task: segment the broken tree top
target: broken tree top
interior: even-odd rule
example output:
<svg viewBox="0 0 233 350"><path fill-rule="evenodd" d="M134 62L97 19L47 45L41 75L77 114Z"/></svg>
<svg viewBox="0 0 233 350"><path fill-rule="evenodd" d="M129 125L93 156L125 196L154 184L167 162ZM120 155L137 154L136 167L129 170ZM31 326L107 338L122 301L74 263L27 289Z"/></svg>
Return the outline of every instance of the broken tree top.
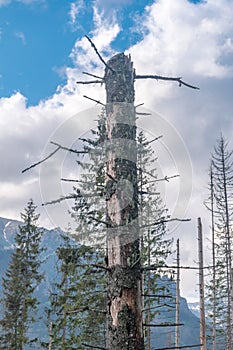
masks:
<svg viewBox="0 0 233 350"><path fill-rule="evenodd" d="M105 70L105 74L104 78L107 95L107 103L112 102L122 102L133 103L134 99L134 84L135 72L133 68L133 64L131 61L130 55L126 56L123 52L112 57L107 63Z"/></svg>
<svg viewBox="0 0 233 350"><path fill-rule="evenodd" d="M82 84L103 83L108 84L110 81L112 86L110 90L112 90L112 95L109 96L109 100L113 102L127 102L131 103L134 99L134 91L133 86L134 80L139 79L150 79L159 80L174 81L178 82L179 86L183 85L190 88L195 89L200 89L197 87L189 84L183 81L181 77L166 77L158 75L137 75L133 67L133 63L131 61L131 56L127 56L123 53L116 54L106 62L105 61L100 54L91 39L87 35L86 37L98 56L100 60L105 66L105 73L104 77L99 77L90 73L83 72L83 73L98 79L93 81L77 81L78 84ZM125 89L126 86L127 90L131 91L131 94L123 96L123 92ZM113 75L115 75L115 79L113 79ZM112 78L114 82L112 85Z"/></svg>

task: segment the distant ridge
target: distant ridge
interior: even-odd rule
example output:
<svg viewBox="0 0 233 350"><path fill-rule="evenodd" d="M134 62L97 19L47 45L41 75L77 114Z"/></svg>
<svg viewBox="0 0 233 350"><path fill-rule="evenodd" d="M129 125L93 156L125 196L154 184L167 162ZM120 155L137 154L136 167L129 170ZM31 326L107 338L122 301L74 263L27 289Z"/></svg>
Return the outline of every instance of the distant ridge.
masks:
<svg viewBox="0 0 233 350"><path fill-rule="evenodd" d="M36 292L41 304L40 311L41 321L34 326L35 328L29 329L32 333L43 341L47 340L48 331L45 325L46 321L45 315L43 311L44 307L49 305L48 293L48 289L56 279L56 250L63 242L61 235L67 235L60 228L44 229L44 234L42 238L42 245L46 250L41 258L46 259L41 271L45 274L45 279ZM17 220L13 220L0 217L0 299L2 296L2 278L7 268L10 258L14 248L14 237L21 222ZM173 297L173 300L169 297L159 301L157 305L153 305L159 312L155 317L151 323L161 324L166 323L175 323L175 303L176 284L174 280L170 280L166 275L159 280L159 285L165 288L168 295ZM185 324L181 330L181 340L180 345L185 346L199 343L199 319L189 308L186 299L181 297L180 300L180 322ZM174 346L175 332L174 327L151 327L151 348L163 348L167 346ZM41 347L36 350L42 350ZM30 350L29 348L24 350ZM199 350L198 346L196 349Z"/></svg>

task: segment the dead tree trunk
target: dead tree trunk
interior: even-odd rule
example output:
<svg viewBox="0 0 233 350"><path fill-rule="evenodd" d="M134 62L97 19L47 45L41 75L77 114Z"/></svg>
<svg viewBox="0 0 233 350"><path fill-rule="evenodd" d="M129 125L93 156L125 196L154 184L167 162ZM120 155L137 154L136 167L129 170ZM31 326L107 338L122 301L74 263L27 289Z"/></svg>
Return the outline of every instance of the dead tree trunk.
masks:
<svg viewBox="0 0 233 350"><path fill-rule="evenodd" d="M177 270L176 289L176 325L177 323L175 334L175 347L177 347L177 349L180 345L180 330L179 326L180 322L180 250L179 239L177 239Z"/></svg>
<svg viewBox="0 0 233 350"><path fill-rule="evenodd" d="M141 272L139 242L138 209L137 160L136 129L136 122L134 102L134 79L135 75L131 59L122 53L114 56L107 62L104 79L107 93L106 116L107 143L106 150L107 167L106 189L107 211L107 221L108 225L107 234L108 266L110 270L108 274L108 309L107 350L143 350L144 346L142 326L141 294Z"/></svg>
<svg viewBox="0 0 233 350"><path fill-rule="evenodd" d="M201 218L198 218L198 237L199 267L199 281L200 301L200 336L201 350L206 350L206 334L205 315L204 292L204 283L203 254L203 250L202 227Z"/></svg>
<svg viewBox="0 0 233 350"><path fill-rule="evenodd" d="M216 282L216 254L215 233L215 227L214 206L214 194L213 173L213 165L211 165L210 170L210 190L211 210L211 221L212 241L212 255L213 275L212 279L213 281L213 286L212 284L213 293L212 297L213 301L213 306L212 327L212 338L213 336L212 343L212 350L216 350L216 306L217 292L216 287L217 289Z"/></svg>

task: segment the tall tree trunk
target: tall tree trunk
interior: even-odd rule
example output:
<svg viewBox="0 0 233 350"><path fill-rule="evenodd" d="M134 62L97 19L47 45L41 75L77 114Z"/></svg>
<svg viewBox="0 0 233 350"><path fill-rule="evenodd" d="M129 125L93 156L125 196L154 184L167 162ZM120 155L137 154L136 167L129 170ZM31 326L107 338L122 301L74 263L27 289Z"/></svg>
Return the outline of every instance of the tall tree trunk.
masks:
<svg viewBox="0 0 233 350"><path fill-rule="evenodd" d="M53 324L51 320L49 327L49 341L48 350L52 350L53 335Z"/></svg>
<svg viewBox="0 0 233 350"><path fill-rule="evenodd" d="M179 326L180 320L180 250L179 239L177 239L177 271L176 290L176 324L177 324L175 332L175 347L177 347L177 349L180 345L180 330Z"/></svg>
<svg viewBox="0 0 233 350"><path fill-rule="evenodd" d="M233 308L232 302L233 304L232 297L232 288L233 284L232 275L232 264L231 241L231 237L230 218L228 200L229 202L227 187L226 166L225 162L226 162L224 151L224 145L222 140L222 162L223 184L223 197L225 208L225 236L226 242L225 246L226 254L226 260L227 282L227 290L228 304L227 311L228 315L227 320L228 327L227 334L227 350L233 350L233 313L232 306Z"/></svg>
<svg viewBox="0 0 233 350"><path fill-rule="evenodd" d="M108 227L107 234L108 264L109 268L108 279L108 312L107 347L110 350L144 350L144 346L142 326L141 294L141 275L138 220L138 203L137 164L136 123L134 100L134 79L135 75L131 59L122 53L114 56L108 61L105 72L105 83L107 95L106 111L107 115L106 122L107 136L106 147L107 167L106 184L107 218Z"/></svg>
<svg viewBox="0 0 233 350"><path fill-rule="evenodd" d="M150 267L151 263L151 244L150 239L151 241L150 229L148 229L147 237L148 243L148 247L147 256L148 264ZM148 300L148 304L147 309L148 307L147 314L147 324L150 325L151 321L151 300L149 296ZM151 332L150 327L148 327L147 334L147 350L151 350ZM150 295L151 293L151 271L148 271L148 279L147 294Z"/></svg>
<svg viewBox="0 0 233 350"><path fill-rule="evenodd" d="M201 350L206 350L206 333L205 314L204 293L204 282L203 257L202 228L201 218L198 218L198 238L199 266L199 280L200 300L200 334Z"/></svg>
<svg viewBox="0 0 233 350"><path fill-rule="evenodd" d="M211 209L211 220L212 240L212 256L213 274L212 276L213 280L212 284L213 292L213 306L212 327L212 338L213 336L212 345L212 350L216 350L216 296L217 292L216 288L216 257L215 236L215 228L214 207L214 195L213 174L213 167L211 163L210 172L210 189Z"/></svg>

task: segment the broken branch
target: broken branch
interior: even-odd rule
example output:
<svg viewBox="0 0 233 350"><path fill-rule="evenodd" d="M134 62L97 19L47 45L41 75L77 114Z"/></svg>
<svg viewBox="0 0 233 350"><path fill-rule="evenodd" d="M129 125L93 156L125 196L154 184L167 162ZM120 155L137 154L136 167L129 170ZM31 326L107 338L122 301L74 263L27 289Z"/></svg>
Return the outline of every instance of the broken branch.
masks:
<svg viewBox="0 0 233 350"><path fill-rule="evenodd" d="M167 223L175 221L182 222L187 222L192 220L190 219L182 219L176 218L173 218L169 219L163 219L153 223L144 225L138 228L140 229L153 226L158 225L165 223Z"/></svg>
<svg viewBox="0 0 233 350"><path fill-rule="evenodd" d="M83 95L83 97L95 102L98 104L100 104L104 106L106 105L104 104L103 103L99 101L89 97L85 95Z"/></svg>
<svg viewBox="0 0 233 350"><path fill-rule="evenodd" d="M103 80L103 77L100 77L96 75L86 72L81 72L84 74L92 77L96 77L95 78Z"/></svg>
<svg viewBox="0 0 233 350"><path fill-rule="evenodd" d="M147 116L152 114L150 113L140 112L136 112L136 115L142 115Z"/></svg>
<svg viewBox="0 0 233 350"><path fill-rule="evenodd" d="M191 266L176 266L160 265L150 265L142 267L142 270L155 270L163 268L172 269L187 269L196 270L200 270L200 268L199 267ZM208 269L211 267L209 266L205 266L207 267L203 267L203 269Z"/></svg>
<svg viewBox="0 0 233 350"><path fill-rule="evenodd" d="M101 62L109 69L114 73L115 73L113 69L106 63L98 51L95 45L90 38L86 35L85 36L90 43L94 50L98 56Z"/></svg>
<svg viewBox="0 0 233 350"><path fill-rule="evenodd" d="M163 324L143 324L144 327L164 327L179 326L184 326L184 324L182 323L177 323L179 324L175 323L165 323Z"/></svg>
<svg viewBox="0 0 233 350"><path fill-rule="evenodd" d="M51 157L60 149L62 148L59 146L54 150L54 151L45 158L42 160L38 162L23 170L22 173L23 173L42 163L49 159Z"/></svg>
<svg viewBox="0 0 233 350"><path fill-rule="evenodd" d="M95 83L100 84L98 83L102 84L102 81L96 80L92 80L94 81L76 81L77 84L81 84L85 85L92 84L97 84Z"/></svg>
<svg viewBox="0 0 233 350"><path fill-rule="evenodd" d="M76 199L77 197L78 196L74 194L70 194L72 195L62 196L59 198L58 199L49 201L42 204L42 206L44 206L52 204L56 204L61 202L67 199Z"/></svg>
<svg viewBox="0 0 233 350"><path fill-rule="evenodd" d="M170 350L187 349L196 347L200 348L202 345L203 344L199 344L197 345L193 345L179 346L171 347L167 348L169 347L163 348L154 348L151 350Z"/></svg>
<svg viewBox="0 0 233 350"><path fill-rule="evenodd" d="M87 151L80 151L76 150L66 147L63 146L55 142L51 141L50 143L59 147L60 149L68 151L72 153L81 154L85 154L89 152Z"/></svg>
<svg viewBox="0 0 233 350"><path fill-rule="evenodd" d="M141 144L145 146L146 146L155 141L163 137L162 135L159 136L149 141L147 141L143 143Z"/></svg>
<svg viewBox="0 0 233 350"><path fill-rule="evenodd" d="M141 103L137 105L134 107L137 108L140 106L144 105L144 103Z"/></svg>
<svg viewBox="0 0 233 350"><path fill-rule="evenodd" d="M181 77L165 77L157 75L135 75L135 79L152 79L161 80L172 81L176 81L180 84L178 85L181 86L183 85L193 89L199 89L198 87L188 84L181 80Z"/></svg>

